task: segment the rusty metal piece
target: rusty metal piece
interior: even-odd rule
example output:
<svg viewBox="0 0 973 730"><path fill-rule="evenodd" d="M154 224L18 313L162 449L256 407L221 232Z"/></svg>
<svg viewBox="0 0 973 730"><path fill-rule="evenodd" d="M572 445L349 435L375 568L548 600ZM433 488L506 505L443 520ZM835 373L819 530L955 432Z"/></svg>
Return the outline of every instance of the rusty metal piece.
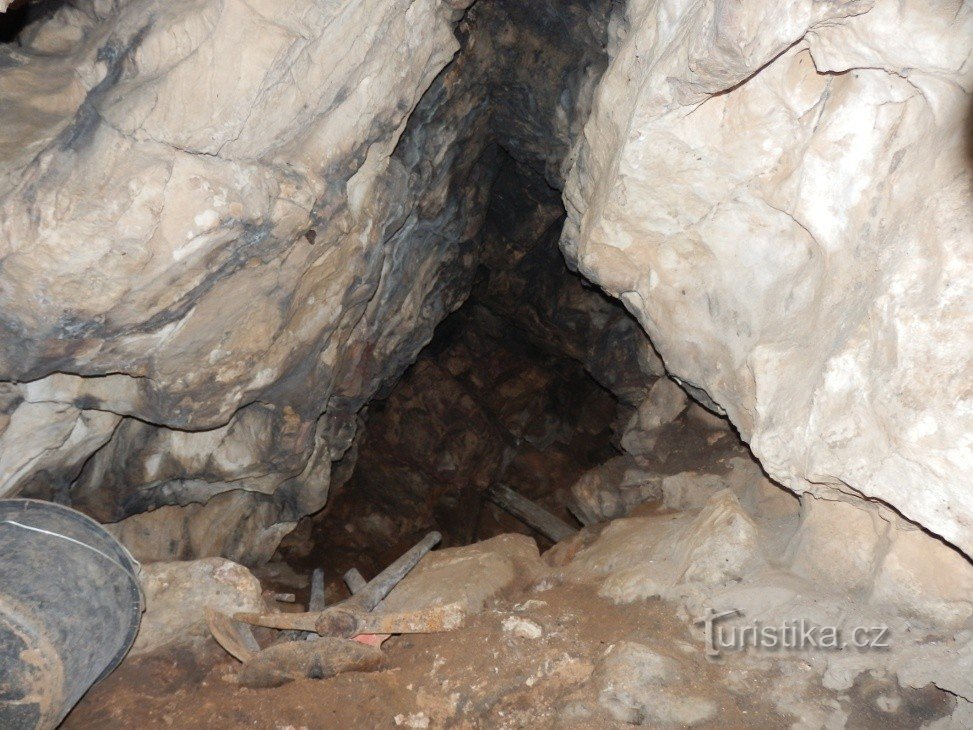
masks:
<svg viewBox="0 0 973 730"><path fill-rule="evenodd" d="M370 613L353 606L348 606L347 602L318 613L290 614L264 614L242 613L235 614L234 619L238 622L282 630L313 631L322 636L336 637L349 639L362 634L380 634L433 633L451 630L460 626L466 615L459 604L432 607L411 612L397 613Z"/></svg>
<svg viewBox="0 0 973 730"><path fill-rule="evenodd" d="M466 615L461 603L455 603L433 607L411 612L389 613L369 613L361 617L358 627L358 634L406 634L437 633L453 630L463 625Z"/></svg>
<svg viewBox="0 0 973 730"><path fill-rule="evenodd" d="M261 651L249 625L241 622L213 608L207 607L205 613L208 627L215 640L230 654L242 662L247 662L255 655Z"/></svg>
<svg viewBox="0 0 973 730"><path fill-rule="evenodd" d="M261 626L278 630L315 631L316 621L320 613L271 613L267 614L261 613L239 612L232 615L232 620L255 626Z"/></svg>
<svg viewBox="0 0 973 730"><path fill-rule="evenodd" d="M246 661L237 678L238 684L252 688L268 688L280 686L291 681L304 678L324 679L346 671L373 671L380 668L382 661L382 654L379 648L340 638L322 637L315 641L292 641L270 646Z"/></svg>

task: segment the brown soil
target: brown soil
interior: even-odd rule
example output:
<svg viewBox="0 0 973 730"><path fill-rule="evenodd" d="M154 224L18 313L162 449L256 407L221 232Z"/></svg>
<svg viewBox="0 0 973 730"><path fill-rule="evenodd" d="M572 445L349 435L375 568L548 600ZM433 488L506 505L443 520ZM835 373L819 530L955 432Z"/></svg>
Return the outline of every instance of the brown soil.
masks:
<svg viewBox="0 0 973 730"><path fill-rule="evenodd" d="M672 606L659 600L618 607L597 597L593 586L562 585L544 590L533 589L502 600L457 631L439 635L394 637L385 644L386 668L380 672L347 674L325 680L304 680L266 691L241 688L231 681L236 665L213 644L200 653L170 651L125 662L113 675L92 690L67 719L65 728L142 727L212 727L299 728L427 726L432 727L621 727L602 712L597 702L598 684L588 679L611 644L624 640L637 641L677 660L690 680L678 689L715 700L720 708L716 721L702 727L781 727L794 720L775 713L768 698L775 684L773 675L747 677L745 694L734 694L726 687L742 685L740 681L726 682L727 673L744 671L731 661L717 665L706 661L697 631L675 617ZM527 618L544 629L540 639L521 638L503 630L502 621L511 616Z"/></svg>
<svg viewBox="0 0 973 730"><path fill-rule="evenodd" d="M325 680L302 680L273 690L244 689L233 682L238 664L211 641L198 650L171 650L129 660L85 697L64 723L66 728L102 728L107 726L304 728L357 727L427 727L621 727L598 706L599 684L590 676L612 643L635 640L677 660L690 680L679 690L716 701L720 709L715 721L701 727L781 727L792 721L773 710L774 675L754 672L730 657L718 665L705 659L700 630L676 618L674 606L658 600L617 607L597 596L597 586L561 585L547 588L542 584L502 598L458 631L439 635L393 637L385 645L385 668L380 672L347 674ZM731 431L710 431L685 415L666 428L655 455L661 471L671 473L695 468L718 474L727 459L747 453ZM357 565L369 576L373 567L389 563L409 544L369 552L342 550L332 543L318 548L307 559L318 561L328 552L328 603L347 597L338 578L344 569ZM544 630L539 639L520 638L503 631L502 621L512 615L530 619ZM263 576L265 587L292 591L296 588ZM305 591L297 588L299 602L306 599ZM728 687L746 687L736 693Z"/></svg>

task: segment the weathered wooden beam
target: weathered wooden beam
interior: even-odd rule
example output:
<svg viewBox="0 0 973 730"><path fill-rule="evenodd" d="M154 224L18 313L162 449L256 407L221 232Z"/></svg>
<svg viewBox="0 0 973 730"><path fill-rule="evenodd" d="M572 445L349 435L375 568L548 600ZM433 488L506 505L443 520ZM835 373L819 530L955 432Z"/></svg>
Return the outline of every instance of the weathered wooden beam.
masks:
<svg viewBox="0 0 973 730"><path fill-rule="evenodd" d="M511 514L553 541L558 542L576 534L577 530L573 528L544 508L507 487L498 484L493 486L486 494L487 499Z"/></svg>
<svg viewBox="0 0 973 730"><path fill-rule="evenodd" d="M312 612L323 611L326 606L324 578L324 569L318 568L313 571L311 579L310 592L308 607L308 611Z"/></svg>
<svg viewBox="0 0 973 730"><path fill-rule="evenodd" d="M417 563L441 541L442 537L440 533L433 531L428 534L419 542L366 584L361 590L357 591L349 601L360 607L366 612L372 611L404 577L408 574Z"/></svg>
<svg viewBox="0 0 973 730"><path fill-rule="evenodd" d="M349 590L353 595L359 593L367 584L367 582L357 568L352 568L346 572L343 578Z"/></svg>

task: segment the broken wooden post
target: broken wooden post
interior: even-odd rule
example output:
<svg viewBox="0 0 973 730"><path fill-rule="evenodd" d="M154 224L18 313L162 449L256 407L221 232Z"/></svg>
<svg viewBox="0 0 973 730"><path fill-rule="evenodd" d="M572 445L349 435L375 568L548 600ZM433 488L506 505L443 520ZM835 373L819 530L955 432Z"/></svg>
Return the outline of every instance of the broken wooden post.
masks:
<svg viewBox="0 0 973 730"><path fill-rule="evenodd" d="M352 568L344 574L343 579L352 595L356 594L362 590L367 584L367 582L357 568Z"/></svg>
<svg viewBox="0 0 973 730"><path fill-rule="evenodd" d="M310 584L310 590L309 599L307 607L307 612L322 612L326 607L326 603L324 579L324 572L323 568L316 568L312 573ZM297 639L303 638L308 641L316 640L320 638L315 632L293 632L297 635L292 638ZM290 632L284 632L285 635Z"/></svg>
<svg viewBox="0 0 973 730"><path fill-rule="evenodd" d="M508 512L556 543L575 535L578 531L542 507L505 486L496 484L486 494L487 499Z"/></svg>
<svg viewBox="0 0 973 730"><path fill-rule="evenodd" d="M442 537L440 533L433 531L424 538L370 581L349 600L367 612L373 610L391 591L433 547L441 541Z"/></svg>
<svg viewBox="0 0 973 730"><path fill-rule="evenodd" d="M317 568L312 573L308 606L308 611L313 612L319 612L324 610L326 606L324 578L324 570L321 568Z"/></svg>

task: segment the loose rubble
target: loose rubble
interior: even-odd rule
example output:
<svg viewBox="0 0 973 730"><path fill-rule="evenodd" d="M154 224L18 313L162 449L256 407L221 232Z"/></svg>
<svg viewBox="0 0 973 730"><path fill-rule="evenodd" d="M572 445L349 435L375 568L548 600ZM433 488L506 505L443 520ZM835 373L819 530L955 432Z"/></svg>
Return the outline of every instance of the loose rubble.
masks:
<svg viewBox="0 0 973 730"><path fill-rule="evenodd" d="M198 654L209 679L180 687L213 722L229 717L221 706L244 707L248 717L264 718L270 701L275 721L315 727L322 722L413 727L463 726L610 727L631 725L713 727L738 726L851 727L880 721L895 726L963 727L972 707L963 694L972 693L973 633L954 628L967 615L961 585L935 586L909 567L930 557L910 531L884 512L844 516L875 527L878 537L847 558L868 557L871 566L889 566L872 573L873 582L836 582L846 564L811 563L805 553L830 533L829 509L849 510L848 504L810 502L800 509L794 496L774 485L742 456L732 455L709 473L700 466L660 475L661 483L678 484L681 510L659 494L630 509L630 516L598 522L540 556L535 541L524 535L504 535L463 547L433 551L390 593L382 610L460 603L468 614L466 624L448 634L391 637L379 653L363 646L360 666L370 672L281 682L272 663L244 683L275 694L250 696L226 656ZM800 618L821 626L886 626L892 639L885 649L828 651L813 647L791 652L723 646L716 660L710 654L703 618L728 611L725 630L737 630L753 622L772 627ZM172 646L130 658L70 720L80 727L103 712L123 712L137 699L126 694L127 679L173 651ZM137 698L144 716L186 716L167 693ZM919 593L890 592L886 581L895 569L897 586L923 586ZM326 664L303 676L330 676ZM844 597L838 602L823 587L831 584ZM271 574L298 583L277 567ZM355 715L343 711L353 697ZM619 487L602 479L605 491ZM894 618L882 606L896 605Z"/></svg>

